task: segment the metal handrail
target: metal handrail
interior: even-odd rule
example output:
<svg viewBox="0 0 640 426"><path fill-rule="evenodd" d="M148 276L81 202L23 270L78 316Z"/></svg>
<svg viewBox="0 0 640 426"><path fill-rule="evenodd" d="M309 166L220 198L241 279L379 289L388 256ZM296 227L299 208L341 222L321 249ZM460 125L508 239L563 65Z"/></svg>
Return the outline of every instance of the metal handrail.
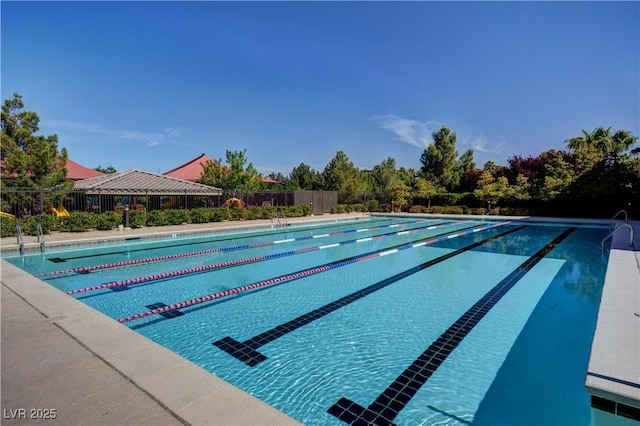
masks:
<svg viewBox="0 0 640 426"><path fill-rule="evenodd" d="M614 234L618 231L623 228L628 228L630 232L629 246L631 247L633 246L634 236L634 231L632 226L627 223L621 225L616 228L605 237L602 241L602 250L604 250L605 243L608 239L613 237Z"/></svg>
<svg viewBox="0 0 640 426"><path fill-rule="evenodd" d="M287 222L286 217L282 211L278 210L276 210L277 227L284 227L288 225ZM282 217L282 221L281 223L281 219Z"/></svg>
<svg viewBox="0 0 640 426"><path fill-rule="evenodd" d="M17 239L17 243L19 246L19 250L21 254L24 252L24 240L21 227L20 224L17 224L16 227Z"/></svg>
<svg viewBox="0 0 640 426"><path fill-rule="evenodd" d="M45 239L43 229L40 222L37 224L38 238L38 242L40 245L40 250L43 251L44 251L45 245Z"/></svg>
<svg viewBox="0 0 640 426"><path fill-rule="evenodd" d="M628 214L626 210L622 209L623 210L618 211L612 218L609 223L609 228L611 231L614 227L611 225L615 225L615 220L620 213L624 213L625 219L625 223L628 223Z"/></svg>

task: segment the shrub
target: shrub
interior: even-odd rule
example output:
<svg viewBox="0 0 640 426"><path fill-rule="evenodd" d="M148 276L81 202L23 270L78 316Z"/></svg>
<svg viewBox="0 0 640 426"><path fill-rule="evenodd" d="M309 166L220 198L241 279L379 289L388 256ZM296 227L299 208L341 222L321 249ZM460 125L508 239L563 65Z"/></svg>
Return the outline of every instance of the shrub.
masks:
<svg viewBox="0 0 640 426"><path fill-rule="evenodd" d="M208 208L197 208L191 211L191 223L207 223L212 221L213 210Z"/></svg>
<svg viewBox="0 0 640 426"><path fill-rule="evenodd" d="M212 212L210 221L215 222L219 222L223 221L228 220L231 218L230 210L225 208L215 208Z"/></svg>
<svg viewBox="0 0 640 426"><path fill-rule="evenodd" d="M146 226L163 226L168 224L167 216L164 211L158 210L153 210L148 213L146 219Z"/></svg>
<svg viewBox="0 0 640 426"><path fill-rule="evenodd" d="M478 207L480 208L466 208L465 211L466 214L475 215L485 215L486 213L486 209L482 207Z"/></svg>
<svg viewBox="0 0 640 426"><path fill-rule="evenodd" d="M122 213L115 211L108 211L97 215L96 222L96 229L101 230L110 230L115 228L119 225L123 223L123 217Z"/></svg>
<svg viewBox="0 0 640 426"><path fill-rule="evenodd" d="M380 211L380 207L379 202L378 200L368 200L365 204L366 211L371 212L378 212Z"/></svg>
<svg viewBox="0 0 640 426"><path fill-rule="evenodd" d="M190 221L190 211L183 209L173 209L165 212L166 221L170 225L179 225Z"/></svg>
<svg viewBox="0 0 640 426"><path fill-rule="evenodd" d="M129 213L129 224L131 228L141 228L145 226L146 220L146 213L145 211L137 210L130 210Z"/></svg>
<svg viewBox="0 0 640 426"><path fill-rule="evenodd" d="M464 214L464 210L462 206L434 206L426 209L426 213L435 214Z"/></svg>
<svg viewBox="0 0 640 426"><path fill-rule="evenodd" d="M349 207L345 204L337 204L333 207L332 212L332 213L337 214L347 213L347 207Z"/></svg>
<svg viewBox="0 0 640 426"><path fill-rule="evenodd" d="M420 205L414 205L409 208L409 213L427 213L428 210L427 207Z"/></svg>
<svg viewBox="0 0 640 426"><path fill-rule="evenodd" d="M57 226L61 231L70 232L83 232L97 227L97 215L85 212L71 212L69 216L61 217L57 217L56 220L58 224Z"/></svg>
<svg viewBox="0 0 640 426"><path fill-rule="evenodd" d="M20 222L14 218L8 218L2 217L0 220L0 233L1 237L9 237L17 235L17 226Z"/></svg>
<svg viewBox="0 0 640 426"><path fill-rule="evenodd" d="M39 215L29 216L23 220L25 221L22 226L22 229L25 235L38 236L38 223L40 223L42 230L44 234L49 234L51 230L55 228L56 224L56 219L53 215L47 214L37 214Z"/></svg>

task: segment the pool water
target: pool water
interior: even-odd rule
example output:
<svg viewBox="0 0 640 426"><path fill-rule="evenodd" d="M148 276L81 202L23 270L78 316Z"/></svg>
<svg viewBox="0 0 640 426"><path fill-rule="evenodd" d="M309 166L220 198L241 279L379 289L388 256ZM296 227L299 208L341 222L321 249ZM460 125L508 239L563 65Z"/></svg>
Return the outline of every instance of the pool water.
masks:
<svg viewBox="0 0 640 426"><path fill-rule="evenodd" d="M175 352L305 424L310 425L379 424L592 425L592 412L584 380L608 256L599 247L607 228L463 220L376 217L371 220L240 233L130 242L123 244L4 257L21 268Z"/></svg>

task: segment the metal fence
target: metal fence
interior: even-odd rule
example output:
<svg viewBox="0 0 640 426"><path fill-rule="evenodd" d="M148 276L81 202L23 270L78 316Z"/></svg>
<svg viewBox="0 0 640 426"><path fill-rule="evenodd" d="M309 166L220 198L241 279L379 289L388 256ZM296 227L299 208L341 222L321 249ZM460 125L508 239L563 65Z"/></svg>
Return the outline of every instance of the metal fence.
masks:
<svg viewBox="0 0 640 426"><path fill-rule="evenodd" d="M131 209L149 211L175 209L192 209L204 207L224 207L227 200L231 196L173 195L118 194L88 194L84 191L44 190L35 190L31 188L17 188L3 187L0 196L1 203L0 210L18 217L47 213L55 214L64 208L68 212L74 212L78 211L96 213L100 213L108 211L124 211L126 204ZM310 205L315 215L330 212L337 202L337 191L279 191L243 194L238 196L245 206L281 206L286 207L300 205Z"/></svg>

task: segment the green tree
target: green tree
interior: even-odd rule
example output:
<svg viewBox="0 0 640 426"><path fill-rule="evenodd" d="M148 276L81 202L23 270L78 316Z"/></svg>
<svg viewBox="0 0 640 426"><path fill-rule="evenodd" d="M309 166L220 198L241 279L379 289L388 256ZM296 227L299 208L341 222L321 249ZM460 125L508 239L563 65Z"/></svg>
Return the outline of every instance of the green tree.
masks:
<svg viewBox="0 0 640 426"><path fill-rule="evenodd" d="M428 206L426 207L431 207L431 198L442 191L431 181L422 178L418 178L416 182L415 187L416 188L415 193L416 197L423 198L427 198L428 202Z"/></svg>
<svg viewBox="0 0 640 426"><path fill-rule="evenodd" d="M340 150L325 168L323 172L324 182L324 189L338 191L339 203L347 203L360 201L365 198L368 186L366 179L363 173L353 165L344 151Z"/></svg>
<svg viewBox="0 0 640 426"><path fill-rule="evenodd" d="M568 161L567 156L562 151L550 150L545 153L546 161L544 165L544 175L542 185L538 191L540 199L544 201L549 201L557 197L564 192L575 181L575 165Z"/></svg>
<svg viewBox="0 0 640 426"><path fill-rule="evenodd" d="M6 199L12 206L24 206L23 212L14 211L21 215L48 212L49 208L62 202L65 193L73 185L69 182L65 182L67 172L66 167L68 154L65 148L58 150L58 135L43 136L34 134L39 130L39 117L37 113L24 110L24 103L20 94L14 92L13 99L5 100L1 110L0 141L0 157L2 161L2 168L0 186L37 189L49 189L42 197L37 197L32 192L25 192L7 193Z"/></svg>
<svg viewBox="0 0 640 426"><path fill-rule="evenodd" d="M117 173L117 170L112 166L111 165L105 168L101 167L101 165L100 165L95 168L94 169L94 170L102 173L109 174Z"/></svg>
<svg viewBox="0 0 640 426"><path fill-rule="evenodd" d="M474 195L479 199L487 203L495 205L501 200L507 196L509 186L507 177L502 176L496 179L488 170L484 170L478 182L478 188L474 191Z"/></svg>
<svg viewBox="0 0 640 426"><path fill-rule="evenodd" d="M290 175L290 179L297 184L298 189L306 190L310 190L314 189L315 173L310 167L310 166L304 163L300 163L300 166L294 167Z"/></svg>
<svg viewBox="0 0 640 426"><path fill-rule="evenodd" d="M476 170L476 164L474 160L474 153L473 149L469 149L463 153L459 158L458 162L459 162L460 171L460 175L469 172Z"/></svg>
<svg viewBox="0 0 640 426"><path fill-rule="evenodd" d="M373 167L371 172L372 184L373 189L376 193L379 200L386 203L390 203L392 198L391 187L399 177L396 168L396 162L394 158L390 157Z"/></svg>
<svg viewBox="0 0 640 426"><path fill-rule="evenodd" d="M598 126L591 132L582 129L582 135L568 139L566 142L568 147L577 158L581 167L581 172L587 171L593 167L599 162L603 162L609 165L614 164L634 145L638 142L638 138L628 131L624 130L619 130L614 133L611 132L611 127Z"/></svg>
<svg viewBox="0 0 640 426"><path fill-rule="evenodd" d="M440 130L432 134L434 141L423 152L420 160L422 164L421 173L425 179L433 181L439 186L443 186L448 190L452 190L458 186L460 178L460 173L459 166L456 161L458 155L455 146L457 135L444 125Z"/></svg>
<svg viewBox="0 0 640 426"><path fill-rule="evenodd" d="M212 160L205 164L199 182L203 184L221 188L229 195L235 197L247 192L254 192L260 190L262 183L262 177L255 169L252 163L247 164L246 149L242 151L237 151L225 150L226 162L229 166L222 165L222 159L216 160Z"/></svg>
<svg viewBox="0 0 640 426"><path fill-rule="evenodd" d="M396 178L388 187L388 191L393 204L399 209L403 206L407 204L410 193L410 189L404 183L401 179Z"/></svg>
<svg viewBox="0 0 640 426"><path fill-rule="evenodd" d="M35 112L23 110L24 104L21 94L13 93L14 98L5 100L1 112L1 134L0 155L3 161L2 176L2 186L8 185L40 189L53 187L64 183L66 175L67 152L65 148L58 152L58 135L43 136L34 134L38 131L39 116Z"/></svg>

